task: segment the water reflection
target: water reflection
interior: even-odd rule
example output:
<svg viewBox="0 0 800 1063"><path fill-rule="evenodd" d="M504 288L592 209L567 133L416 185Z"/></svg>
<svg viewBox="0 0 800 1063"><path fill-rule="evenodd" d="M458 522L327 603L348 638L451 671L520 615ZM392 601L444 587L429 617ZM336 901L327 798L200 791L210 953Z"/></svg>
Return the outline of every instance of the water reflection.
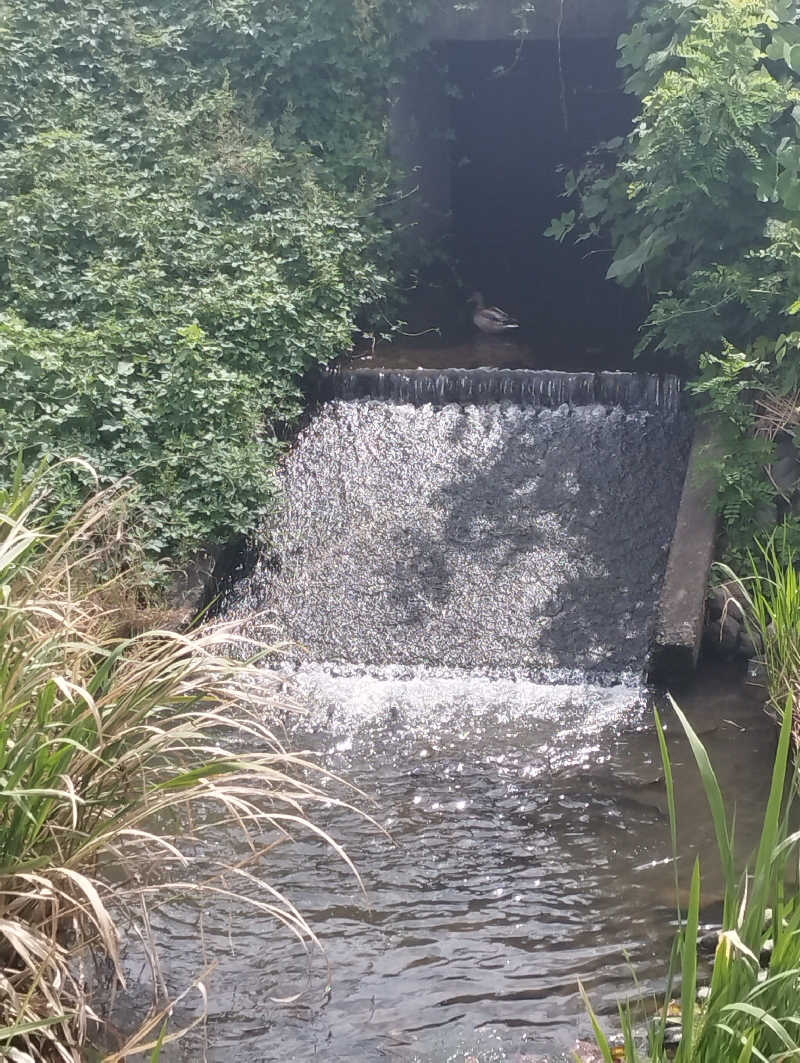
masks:
<svg viewBox="0 0 800 1063"><path fill-rule="evenodd" d="M518 688L470 678L460 692L455 678L420 707L414 690L393 677L378 676L347 699L345 678L331 686L308 671L297 679L314 708L294 740L324 751L326 764L345 773L373 799L375 811L391 839L355 815L323 815L357 861L368 893L364 899L347 870L317 839L307 838L274 854L273 882L309 915L330 962L306 953L245 909L210 910L203 919L206 951L220 962L212 982L205 1058L213 1063L300 1060L463 1060L466 1050L481 1061L565 1054L587 1027L576 985L580 977L599 1011L610 1016L634 985L658 991L673 930L674 908L666 810L657 745L648 713L636 688ZM736 799L737 837L743 850L754 843L776 737L753 692L724 671L707 671L681 703L702 732L725 791ZM679 811L682 879L687 882L695 852L702 854L706 903L722 891L710 821L689 750L670 727ZM203 964L197 944L199 913L187 906L160 915L159 934L166 938L167 979L177 989ZM197 1041L178 1049L172 1059L202 1059ZM272 1003L270 998L303 991L292 1006Z"/></svg>
<svg viewBox="0 0 800 1063"><path fill-rule="evenodd" d="M530 343L523 339L477 334L455 340L439 341L436 336L422 337L415 341L399 339L390 344L382 343L373 348L361 349L348 364L348 368L448 369L454 366L465 369L487 368L516 369L563 368L561 359L556 361L540 352ZM600 358L596 358L597 368L607 368L607 364ZM593 360L578 356L577 362Z"/></svg>
<svg viewBox="0 0 800 1063"><path fill-rule="evenodd" d="M601 343L596 346L583 346L570 342L559 344L552 336L539 338L528 330L513 336L495 336L450 330L444 337L434 332L415 337L397 337L394 341L359 348L348 362L348 368L387 368L404 370L461 368L466 369L488 368L509 369L553 369L573 371L597 371L610 369L645 370L650 364L645 360L635 363L628 349L617 348Z"/></svg>

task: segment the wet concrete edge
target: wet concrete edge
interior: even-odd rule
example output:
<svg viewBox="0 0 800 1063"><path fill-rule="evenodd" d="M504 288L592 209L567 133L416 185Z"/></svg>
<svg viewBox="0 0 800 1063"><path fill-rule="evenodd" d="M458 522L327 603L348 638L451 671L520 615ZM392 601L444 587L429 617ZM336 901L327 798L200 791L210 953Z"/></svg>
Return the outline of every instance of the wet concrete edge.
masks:
<svg viewBox="0 0 800 1063"><path fill-rule="evenodd" d="M712 503L716 487L714 470L715 459L719 457L720 445L709 424L696 424L664 581L657 611L648 665L648 676L651 681L665 685L673 685L689 678L696 669L703 633L706 590L709 570L713 561L718 522Z"/></svg>

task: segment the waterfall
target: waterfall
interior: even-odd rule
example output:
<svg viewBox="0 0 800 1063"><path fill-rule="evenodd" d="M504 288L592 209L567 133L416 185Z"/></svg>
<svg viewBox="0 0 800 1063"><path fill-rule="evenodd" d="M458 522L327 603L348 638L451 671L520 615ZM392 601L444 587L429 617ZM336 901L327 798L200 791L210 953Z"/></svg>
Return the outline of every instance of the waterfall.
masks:
<svg viewBox="0 0 800 1063"><path fill-rule="evenodd" d="M468 404L487 404L507 401L526 406L553 408L563 405L578 406L597 404L629 410L646 409L675 414L680 408L680 382L676 376L623 372L564 372L544 370L464 369L402 371L387 369L359 369L333 372L326 375L321 386L321 398L352 400L371 398L398 403L444 405L449 403Z"/></svg>
<svg viewBox="0 0 800 1063"><path fill-rule="evenodd" d="M475 669L508 675L516 670L538 681L607 681L642 670L685 471L688 431L675 379L628 373L570 373L491 370L400 373L378 369L332 374L325 383L330 397L302 432L283 467L281 505L265 534L264 557L249 580L239 585L227 607L229 616L241 615L249 638L289 644L293 660L343 665Z"/></svg>
<svg viewBox="0 0 800 1063"><path fill-rule="evenodd" d="M628 956L647 986L656 986L652 956L673 931L659 897L672 897L671 862L653 773L659 757L641 678L685 473L690 433L675 379L641 375L487 371L401 372L371 370L331 374L324 395L283 462L277 506L263 526L260 561L231 589L222 611L250 650L267 647L298 713L285 713L289 741L331 770L330 797L355 800L333 777L343 776L376 802L368 808L393 839L331 805L319 811L364 875L372 911L367 915L342 864L326 857L316 836L270 854L271 880L320 926L333 966L333 1000L324 962L311 979L306 953L278 942L248 908L233 951L225 918L219 948L233 974L221 980L227 1008L241 1028L239 1057L311 1059L319 1054L321 1020L330 1024L323 1054L333 1060L506 1058L568 1052L585 1018L576 979L593 978L593 997L608 1006L630 990ZM270 1002L311 986L325 1004L299 1020ZM484 1055L476 1046L486 1027L498 1032L503 1054ZM173 920L177 957L186 951L179 920ZM234 1038L219 1036L220 1058L228 1059ZM687 761L680 789L695 795ZM250 855L236 852L228 861L235 868Z"/></svg>

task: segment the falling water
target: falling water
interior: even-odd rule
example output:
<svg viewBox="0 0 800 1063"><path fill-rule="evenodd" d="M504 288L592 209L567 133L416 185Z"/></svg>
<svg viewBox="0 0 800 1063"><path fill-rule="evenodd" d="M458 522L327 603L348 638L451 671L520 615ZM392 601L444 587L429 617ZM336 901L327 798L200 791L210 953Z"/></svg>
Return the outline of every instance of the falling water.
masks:
<svg viewBox="0 0 800 1063"><path fill-rule="evenodd" d="M323 764L357 784L385 835L365 819L321 808L320 821L343 843L364 878L366 901L345 865L311 834L270 854L271 881L311 919L331 966L306 950L235 901L204 913L203 944L220 965L212 985L205 1046L188 1040L175 1059L230 1063L325 1059L334 1063L563 1060L589 1024L576 986L580 977L600 1014L613 1015L619 999L634 991L632 965L643 991L658 991L673 928L672 870L659 756L640 679L685 469L689 432L674 380L636 375L479 371L423 373L369 372L338 373L326 382L327 397L284 460L280 506L264 529L260 562L228 593L223 612L250 642L271 645L288 694L305 710L290 726L292 746L320 754ZM723 773L760 787L773 740L766 723L758 747L750 702L727 695L704 700L700 720ZM205 959L196 949L199 916L189 907L153 916L156 930L166 941L164 975L175 988L186 985ZM713 847L712 828L696 816L702 798L687 755L675 753L679 812L693 823L684 863L691 868L693 847ZM248 859L221 836L211 855L232 865ZM748 806L737 809L737 836L752 834ZM738 726L750 727L743 772ZM707 870L706 895L714 890L713 870Z"/></svg>
<svg viewBox="0 0 800 1063"><path fill-rule="evenodd" d="M676 376L623 372L564 372L544 370L482 369L463 369L403 371L388 369L358 369L331 373L322 380L321 393L324 398L340 398L348 400L371 398L420 406L427 403L442 405L449 403L470 404L510 402L537 407L556 408L564 404L572 406L594 404L631 409L657 410L669 414L677 413L680 406L680 382Z"/></svg>
<svg viewBox="0 0 800 1063"><path fill-rule="evenodd" d="M228 612L247 618L246 631L256 639L292 643L289 655L305 661L522 672L540 681L589 678L606 683L642 668L685 469L687 430L669 383L627 374L464 373L425 374L362 373L339 376L342 392L363 391L367 382L381 399L331 400L302 433L284 468L282 504L257 571L238 590ZM418 399L431 389L443 395L441 406L404 402L409 391ZM448 393L487 398L486 405L446 403ZM496 401L513 390L524 402ZM589 402L598 390L610 401ZM568 393L572 403L555 403Z"/></svg>

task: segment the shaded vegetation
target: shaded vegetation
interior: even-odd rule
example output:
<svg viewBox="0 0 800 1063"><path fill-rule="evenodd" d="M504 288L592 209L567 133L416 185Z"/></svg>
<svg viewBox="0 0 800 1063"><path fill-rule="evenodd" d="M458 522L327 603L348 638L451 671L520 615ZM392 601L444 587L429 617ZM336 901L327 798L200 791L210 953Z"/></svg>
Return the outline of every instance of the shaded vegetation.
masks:
<svg viewBox="0 0 800 1063"><path fill-rule="evenodd" d="M760 420L754 398L774 399L793 395L800 384L800 333L795 319L800 307L800 30L796 4L788 0L664 0L636 4L636 23L620 40L620 65L627 73L626 89L641 98L640 112L628 137L599 146L579 173L567 173L565 191L577 205L551 224L553 237L611 240L612 259L607 276L623 284L644 284L650 295L650 313L642 325L639 349L681 359L690 373L700 372L696 390L717 416L724 452L720 468L719 507L724 516L731 555L741 561L755 534L785 518L789 533L800 540L800 526L781 489L763 471L776 457L774 423Z"/></svg>
<svg viewBox="0 0 800 1063"><path fill-rule="evenodd" d="M44 457L76 455L89 459L106 484L131 473L138 486L137 534L149 557L185 556L201 543L251 529L270 500L270 470L283 434L302 408L302 375L349 348L357 322L387 326L392 284L385 205L394 187L385 149L387 97L396 65L411 44L425 5L408 0L365 4L335 0L170 2L7 0L0 7L0 185L0 479L8 483L19 451L30 466ZM84 494L80 475L61 469L60 492L73 506Z"/></svg>

